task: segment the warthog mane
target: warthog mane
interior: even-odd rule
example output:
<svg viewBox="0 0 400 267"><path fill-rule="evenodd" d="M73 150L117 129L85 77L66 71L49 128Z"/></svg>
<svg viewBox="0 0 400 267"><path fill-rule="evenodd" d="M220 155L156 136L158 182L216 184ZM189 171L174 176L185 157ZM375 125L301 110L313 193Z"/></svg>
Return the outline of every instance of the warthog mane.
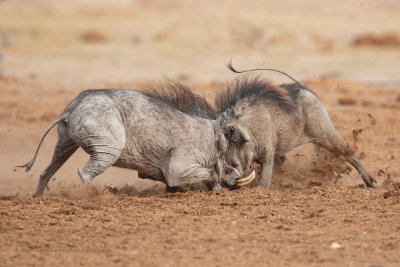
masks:
<svg viewBox="0 0 400 267"><path fill-rule="evenodd" d="M157 99L166 103L187 114L194 116L200 117L206 119L210 119L215 120L217 117L216 113L213 107L209 104L205 98L193 92L189 88L182 84L178 82L173 81L169 81L165 83L156 84L148 88L138 90L149 97Z"/></svg>

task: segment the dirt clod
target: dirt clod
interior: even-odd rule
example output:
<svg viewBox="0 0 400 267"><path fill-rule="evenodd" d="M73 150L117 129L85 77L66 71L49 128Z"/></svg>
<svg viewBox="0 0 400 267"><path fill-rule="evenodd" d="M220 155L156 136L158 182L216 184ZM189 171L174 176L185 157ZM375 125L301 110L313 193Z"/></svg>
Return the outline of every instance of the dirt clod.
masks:
<svg viewBox="0 0 400 267"><path fill-rule="evenodd" d="M355 99L348 97L343 97L338 99L338 103L342 105L355 105L357 103L356 99Z"/></svg>
<svg viewBox="0 0 400 267"><path fill-rule="evenodd" d="M354 39L353 44L356 46L367 46L388 47L400 47L400 36L397 34L393 32L388 32L380 34L370 33L362 34L358 36Z"/></svg>
<svg viewBox="0 0 400 267"><path fill-rule="evenodd" d="M92 43L102 43L106 41L107 41L107 37L104 34L97 30L88 30L81 35L81 40L85 42Z"/></svg>
<svg viewBox="0 0 400 267"><path fill-rule="evenodd" d="M389 185L389 190L388 190L383 194L383 198L385 199L390 198L397 198L400 202L400 183L393 183Z"/></svg>
<svg viewBox="0 0 400 267"><path fill-rule="evenodd" d="M357 141L360 139L360 135L363 131L363 129L354 129L355 130L352 130L353 138L356 142Z"/></svg>
<svg viewBox="0 0 400 267"><path fill-rule="evenodd" d="M317 187L322 186L322 183L317 181L312 180L312 181L309 182L309 186L312 187Z"/></svg>
<svg viewBox="0 0 400 267"><path fill-rule="evenodd" d="M371 125L375 125L376 123L376 119L370 114L368 114L368 116L370 119L370 121Z"/></svg>

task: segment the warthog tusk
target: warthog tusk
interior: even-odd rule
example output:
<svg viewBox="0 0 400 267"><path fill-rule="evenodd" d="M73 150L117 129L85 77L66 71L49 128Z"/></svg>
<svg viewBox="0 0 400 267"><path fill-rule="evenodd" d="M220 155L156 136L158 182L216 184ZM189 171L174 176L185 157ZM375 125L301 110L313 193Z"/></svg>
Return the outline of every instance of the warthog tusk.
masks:
<svg viewBox="0 0 400 267"><path fill-rule="evenodd" d="M251 181L255 179L256 175L254 170L253 170L250 175L244 178L241 178L237 180L237 185L240 186L245 185L251 182Z"/></svg>
<svg viewBox="0 0 400 267"><path fill-rule="evenodd" d="M233 169L233 170L238 177L242 177L241 176L239 172L236 168L232 167Z"/></svg>

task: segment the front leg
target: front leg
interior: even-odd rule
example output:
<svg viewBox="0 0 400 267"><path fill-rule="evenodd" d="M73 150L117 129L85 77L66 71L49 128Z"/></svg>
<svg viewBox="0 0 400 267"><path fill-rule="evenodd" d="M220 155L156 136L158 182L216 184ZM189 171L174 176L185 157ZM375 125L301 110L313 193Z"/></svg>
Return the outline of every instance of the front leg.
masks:
<svg viewBox="0 0 400 267"><path fill-rule="evenodd" d="M262 164L262 166L259 183L260 185L261 186L267 189L268 189L269 185L270 185L273 167L274 160L274 156L272 155L273 156L268 156L266 160L260 164Z"/></svg>
<svg viewBox="0 0 400 267"><path fill-rule="evenodd" d="M214 171L213 176L213 180L208 186L210 190L215 191L220 190L222 188L221 185L220 180L217 174Z"/></svg>

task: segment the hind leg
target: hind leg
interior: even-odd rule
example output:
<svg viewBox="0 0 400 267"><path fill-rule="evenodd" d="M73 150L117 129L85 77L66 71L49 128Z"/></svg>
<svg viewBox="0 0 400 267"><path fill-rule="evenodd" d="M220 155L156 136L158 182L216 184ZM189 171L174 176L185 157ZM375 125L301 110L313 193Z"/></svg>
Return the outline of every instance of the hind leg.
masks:
<svg viewBox="0 0 400 267"><path fill-rule="evenodd" d="M89 161L78 169L78 173L82 182L85 183L91 183L94 178L104 172L109 167L116 163L121 154L126 142L126 137L124 127L118 112L112 109L107 110L95 110L95 112L90 113L83 119L71 120L70 129L72 129L69 133L90 157Z"/></svg>
<svg viewBox="0 0 400 267"><path fill-rule="evenodd" d="M374 183L378 183L377 182L365 169L359 158L357 156L353 155L348 161L360 174L363 180L367 187L374 187Z"/></svg>
<svg viewBox="0 0 400 267"><path fill-rule="evenodd" d="M102 173L109 167L113 165L118 159L121 153L122 148L110 147L100 146L102 147L93 147L93 149L90 153L90 157L89 161L84 164L83 166L78 169L78 173L82 182L85 183L91 183L94 178Z"/></svg>
<svg viewBox="0 0 400 267"><path fill-rule="evenodd" d="M54 151L52 159L50 163L46 168L40 175L40 176L36 192L33 195L33 197L42 197L46 186L52 177L56 172L68 159L77 149L79 147L71 142L67 142L63 143L59 140Z"/></svg>
<svg viewBox="0 0 400 267"><path fill-rule="evenodd" d="M348 155L349 153L348 149L345 146L341 138L336 136L331 136L324 140L320 140L316 139L315 144L323 147L335 154L344 155ZM374 187L374 183L376 183L376 181L366 170L358 157L354 155L349 156L345 159L358 171L367 187Z"/></svg>
<svg viewBox="0 0 400 267"><path fill-rule="evenodd" d="M341 137L334 127L331 121L327 112L323 106L321 102L316 105L316 110L308 111L307 117L307 121L305 129L305 135L316 145L321 146L335 154L344 155L344 156L349 155L346 160L358 171L361 176L367 187L374 187L374 181L376 184L376 181L365 169L358 157L350 154Z"/></svg>

